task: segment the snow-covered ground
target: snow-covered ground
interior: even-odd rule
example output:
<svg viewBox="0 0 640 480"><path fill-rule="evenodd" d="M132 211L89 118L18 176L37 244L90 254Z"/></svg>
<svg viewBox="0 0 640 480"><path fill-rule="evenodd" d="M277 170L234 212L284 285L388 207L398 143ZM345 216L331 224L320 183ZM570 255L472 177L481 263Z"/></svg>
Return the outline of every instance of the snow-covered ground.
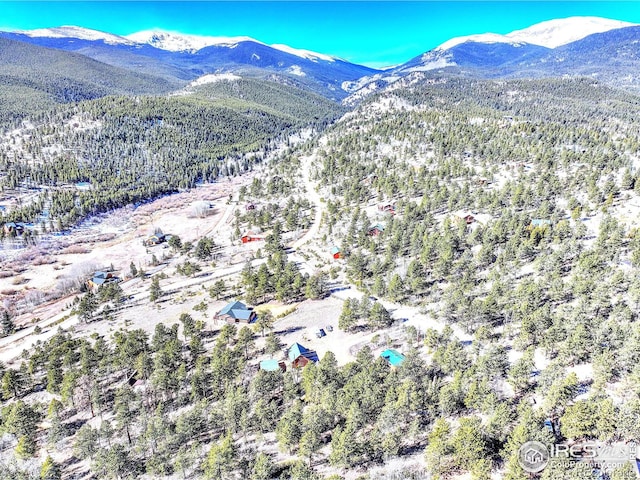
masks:
<svg viewBox="0 0 640 480"><path fill-rule="evenodd" d="M189 87L194 87L207 84L220 82L221 81L234 81L239 80L243 77L241 77L232 73L221 73L217 74L208 74L200 77L189 84Z"/></svg>

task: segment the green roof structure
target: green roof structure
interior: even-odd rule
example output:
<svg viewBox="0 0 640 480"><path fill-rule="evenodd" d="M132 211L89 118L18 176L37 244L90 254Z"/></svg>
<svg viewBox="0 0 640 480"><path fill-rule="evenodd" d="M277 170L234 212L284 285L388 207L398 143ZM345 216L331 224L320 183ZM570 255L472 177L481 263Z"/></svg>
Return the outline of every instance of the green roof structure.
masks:
<svg viewBox="0 0 640 480"><path fill-rule="evenodd" d="M379 355L383 358L392 366L397 367L401 365L405 361L405 356L401 354L401 353L394 349L386 349Z"/></svg>

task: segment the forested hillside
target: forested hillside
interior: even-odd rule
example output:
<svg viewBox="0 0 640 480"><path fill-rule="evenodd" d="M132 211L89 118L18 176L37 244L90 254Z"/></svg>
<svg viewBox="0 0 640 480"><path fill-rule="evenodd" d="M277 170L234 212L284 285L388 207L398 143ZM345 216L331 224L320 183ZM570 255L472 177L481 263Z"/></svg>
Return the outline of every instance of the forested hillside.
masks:
<svg viewBox="0 0 640 480"><path fill-rule="evenodd" d="M106 95L125 94L157 94L166 93L180 86L180 82L173 81L112 66L96 61L79 54L50 49L0 37L0 106L0 125L12 124L30 114L34 114L57 103L66 103L98 98Z"/></svg>
<svg viewBox="0 0 640 480"><path fill-rule="evenodd" d="M551 435L554 442L590 439L638 441L634 418L638 410L636 354L640 342L635 325L640 297L638 225L639 99L587 80L485 81L419 75L368 100L334 126L315 147L315 177L326 201L326 245L339 244L345 256L347 276L362 289L393 301L418 305L434 318L474 336L471 350L430 330L421 351L437 383L439 413L428 421L429 440L425 452L428 471L442 479L460 469L471 471L473 478L487 478L489 470L499 470L505 479L526 478L519 467L517 453L522 442ZM545 470L541 478L594 478L577 463ZM358 326L357 316L346 303L340 326L348 330ZM413 409L422 403L433 404L426 393L415 392ZM543 425L545 419L560 425L554 436ZM382 213L376 206L393 206Z"/></svg>
<svg viewBox="0 0 640 480"><path fill-rule="evenodd" d="M264 81L223 81L215 85L198 87L196 93L165 97L108 97L58 108L33 118L34 127L8 131L0 151L0 184L6 192L24 186L40 192L34 201L8 212L5 221L37 221L42 211L48 210L52 225L42 225L42 229L59 229L73 224L86 216L182 189L194 187L198 182L215 182L220 176L235 175L248 171L274 145L288 134L302 128L321 128L341 112L341 108L323 97ZM65 188L78 182L89 182L91 190L79 192Z"/></svg>
<svg viewBox="0 0 640 480"><path fill-rule="evenodd" d="M636 326L640 302L638 222L639 98L588 80L479 81L433 74L417 74L370 98L331 127L318 140L299 148L300 167L310 166L324 204L320 252L338 244L347 278L367 294L381 297L393 305L413 305L432 319L417 331L420 344L408 339L416 333L409 328L403 345L413 359L399 368L400 375L415 374L414 357L428 369L408 383L410 401L395 412L394 419L412 416L411 427L403 426L402 440L390 440L401 457L405 449L424 448L425 470L436 478L454 478L457 473L470 472L471 478L486 479L492 473L506 479L531 478L519 465L519 448L528 440L567 445L583 442L638 442L637 353L640 343ZM384 420L387 406L357 426L362 410L348 414L331 442L333 462L345 446L341 436L347 429L356 453L342 460L353 469L376 459L370 449L371 427ZM381 328L370 302L345 301L338 326L349 333ZM553 462L539 475L544 479L590 479L597 475L584 462ZM613 479L636 478L631 463L609 466ZM246 220L250 226L261 216L259 212ZM276 177L286 176L286 169L276 167ZM407 397L387 392L386 400Z"/></svg>

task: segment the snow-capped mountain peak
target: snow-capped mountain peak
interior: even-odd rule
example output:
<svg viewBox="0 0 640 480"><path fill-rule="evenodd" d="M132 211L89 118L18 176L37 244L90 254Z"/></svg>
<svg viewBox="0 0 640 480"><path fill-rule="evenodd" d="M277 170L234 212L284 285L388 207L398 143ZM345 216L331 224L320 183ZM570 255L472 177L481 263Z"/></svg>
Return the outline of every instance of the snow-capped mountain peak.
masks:
<svg viewBox="0 0 640 480"><path fill-rule="evenodd" d="M466 42L491 43L505 43L516 45L526 43L550 48L554 48L580 40L590 35L636 25L632 23L598 17L582 17L578 16L542 22L521 30L514 31L505 35L489 33L457 37L447 41L435 49L442 51L447 50L455 46Z"/></svg>
<svg viewBox="0 0 640 480"><path fill-rule="evenodd" d="M170 51L179 52L187 51L194 52L206 47L213 46L234 46L241 42L249 41L265 45L264 43L250 37L242 36L231 37L219 36L204 36L169 32L157 30L152 30L148 31L143 31L125 36L130 41L141 44L149 44L157 48ZM282 44L275 44L270 47L286 53L294 55L308 60L315 61L321 60L331 62L336 61L335 57L314 52L308 50L298 49Z"/></svg>
<svg viewBox="0 0 640 480"><path fill-rule="evenodd" d="M246 36L229 37L221 36L205 36L175 33L157 30L150 30L134 33L126 36L127 39L133 42L141 44L148 44L160 49L176 52L189 51L194 52L206 47L213 46L234 46L241 42L248 41L259 43L258 41Z"/></svg>
<svg viewBox="0 0 640 480"><path fill-rule="evenodd" d="M132 44L132 41L124 37L104 32L75 26L61 26L57 27L31 30L21 30L15 31L12 33L22 34L31 37L64 38L73 38L91 41L103 41L110 44Z"/></svg>
<svg viewBox="0 0 640 480"><path fill-rule="evenodd" d="M303 58L313 61L321 60L330 62L334 62L337 58L331 56L307 50L299 49L294 48L283 44L272 44L271 47L278 50Z"/></svg>
<svg viewBox="0 0 640 480"><path fill-rule="evenodd" d="M457 37L451 39L438 46L435 50L443 51L448 50L460 44L468 42L487 43L485 44L498 43L502 43L517 44L518 42L512 39L507 35L504 35L492 33L486 33L482 34L479 34Z"/></svg>
<svg viewBox="0 0 640 480"><path fill-rule="evenodd" d="M585 17L576 16L567 18L547 21L539 23L525 29L512 32L506 36L517 41L553 48L580 40L590 35L597 33L601 33L620 28L634 26L635 24L618 20L614 20L598 17Z"/></svg>

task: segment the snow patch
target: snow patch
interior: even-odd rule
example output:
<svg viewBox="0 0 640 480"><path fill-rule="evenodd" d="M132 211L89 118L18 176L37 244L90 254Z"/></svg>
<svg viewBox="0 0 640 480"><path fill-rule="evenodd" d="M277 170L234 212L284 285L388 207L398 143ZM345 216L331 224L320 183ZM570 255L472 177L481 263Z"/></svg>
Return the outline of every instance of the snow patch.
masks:
<svg viewBox="0 0 640 480"><path fill-rule="evenodd" d="M472 42L489 44L500 43L516 44L518 43L508 38L508 35L503 35L491 33L486 33L484 34L478 34L453 38L445 42L436 48L436 50L443 51L448 50L460 44L468 42Z"/></svg>
<svg viewBox="0 0 640 480"><path fill-rule="evenodd" d="M316 62L319 60L330 62L334 62L337 58L331 56L307 50L294 48L283 44L272 44L271 47L280 51Z"/></svg>
<svg viewBox="0 0 640 480"><path fill-rule="evenodd" d="M375 81L383 79L383 74L376 74L372 76L364 76L357 80L353 81L346 81L342 82L341 87L344 91L351 93L359 90L365 86Z"/></svg>
<svg viewBox="0 0 640 480"><path fill-rule="evenodd" d="M436 60L430 61L417 66L406 69L406 71L411 72L421 72L439 69L458 65L447 58L441 58Z"/></svg>
<svg viewBox="0 0 640 480"><path fill-rule="evenodd" d="M240 76L230 73L223 73L221 74L208 74L200 77L189 84L189 87L193 87L206 84L214 83L222 81L232 81L241 80Z"/></svg>
<svg viewBox="0 0 640 480"><path fill-rule="evenodd" d="M306 76L306 74L299 65L295 65L290 66L287 70L290 74L302 77Z"/></svg>

